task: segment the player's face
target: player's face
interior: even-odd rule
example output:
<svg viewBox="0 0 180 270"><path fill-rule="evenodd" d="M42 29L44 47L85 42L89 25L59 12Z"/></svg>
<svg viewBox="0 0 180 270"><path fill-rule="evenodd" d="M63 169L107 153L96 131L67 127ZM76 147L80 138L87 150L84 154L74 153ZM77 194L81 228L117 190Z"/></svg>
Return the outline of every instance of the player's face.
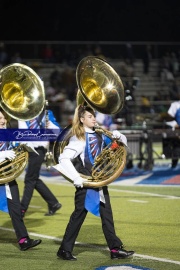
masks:
<svg viewBox="0 0 180 270"><path fill-rule="evenodd" d="M81 118L81 122L83 123L84 127L92 128L94 127L96 123L96 119L94 115L87 111L83 114L85 115Z"/></svg>
<svg viewBox="0 0 180 270"><path fill-rule="evenodd" d="M7 121L1 111L0 113L0 129L2 129L6 128L6 125Z"/></svg>

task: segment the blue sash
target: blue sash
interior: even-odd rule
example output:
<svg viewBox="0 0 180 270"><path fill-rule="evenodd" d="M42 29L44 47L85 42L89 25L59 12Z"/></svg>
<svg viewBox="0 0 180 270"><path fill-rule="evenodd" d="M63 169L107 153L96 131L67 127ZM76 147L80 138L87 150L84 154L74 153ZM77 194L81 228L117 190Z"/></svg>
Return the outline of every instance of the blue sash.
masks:
<svg viewBox="0 0 180 270"><path fill-rule="evenodd" d="M85 157L84 161L85 163L85 167L90 173L96 157L97 157L103 148L104 147L111 141L111 139L103 135L102 136L97 134L98 133L87 133L86 131L86 140ZM85 199L85 206L86 210L99 217L100 217L100 198L99 189L87 189L87 191Z"/></svg>
<svg viewBox="0 0 180 270"><path fill-rule="evenodd" d="M6 194L5 185L0 185L0 210L4 212L8 212L6 213L10 212L8 210L7 199Z"/></svg>
<svg viewBox="0 0 180 270"><path fill-rule="evenodd" d="M86 210L87 210L93 214L97 216L100 216L99 208L100 206L100 201L99 190L89 189L87 189L87 191L85 201L85 206Z"/></svg>

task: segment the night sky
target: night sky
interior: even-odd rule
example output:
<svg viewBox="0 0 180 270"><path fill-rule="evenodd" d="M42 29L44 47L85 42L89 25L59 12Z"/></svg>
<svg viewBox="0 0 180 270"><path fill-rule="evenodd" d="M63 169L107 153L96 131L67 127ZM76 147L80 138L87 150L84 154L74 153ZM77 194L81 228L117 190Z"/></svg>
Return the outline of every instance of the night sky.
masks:
<svg viewBox="0 0 180 270"><path fill-rule="evenodd" d="M0 9L1 36L0 40L43 40L66 41L156 41L169 41L173 42L180 41L180 6L179 1L173 0L158 0L154 1L140 0L103 0L70 1L54 0L1 0Z"/></svg>

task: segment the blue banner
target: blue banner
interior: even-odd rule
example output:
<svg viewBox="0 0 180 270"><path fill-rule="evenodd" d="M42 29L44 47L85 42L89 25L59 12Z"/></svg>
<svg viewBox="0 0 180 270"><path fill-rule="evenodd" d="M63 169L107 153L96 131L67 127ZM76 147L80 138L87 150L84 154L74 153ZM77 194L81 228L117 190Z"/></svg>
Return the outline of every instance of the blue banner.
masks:
<svg viewBox="0 0 180 270"><path fill-rule="evenodd" d="M51 142L56 141L60 132L59 129L0 129L0 141L19 141L17 142L26 141L49 141Z"/></svg>

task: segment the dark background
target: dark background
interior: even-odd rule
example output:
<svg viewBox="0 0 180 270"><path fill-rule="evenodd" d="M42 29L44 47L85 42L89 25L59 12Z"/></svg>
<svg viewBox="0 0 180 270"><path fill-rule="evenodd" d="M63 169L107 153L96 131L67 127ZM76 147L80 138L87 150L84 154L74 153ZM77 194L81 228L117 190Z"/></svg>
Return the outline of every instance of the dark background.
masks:
<svg viewBox="0 0 180 270"><path fill-rule="evenodd" d="M180 40L180 6L179 1L171 0L148 1L146 0L106 0L102 1L94 0L77 1L47 0L0 0L0 15L1 33L0 40L29 40L80 41L170 41L175 42Z"/></svg>

